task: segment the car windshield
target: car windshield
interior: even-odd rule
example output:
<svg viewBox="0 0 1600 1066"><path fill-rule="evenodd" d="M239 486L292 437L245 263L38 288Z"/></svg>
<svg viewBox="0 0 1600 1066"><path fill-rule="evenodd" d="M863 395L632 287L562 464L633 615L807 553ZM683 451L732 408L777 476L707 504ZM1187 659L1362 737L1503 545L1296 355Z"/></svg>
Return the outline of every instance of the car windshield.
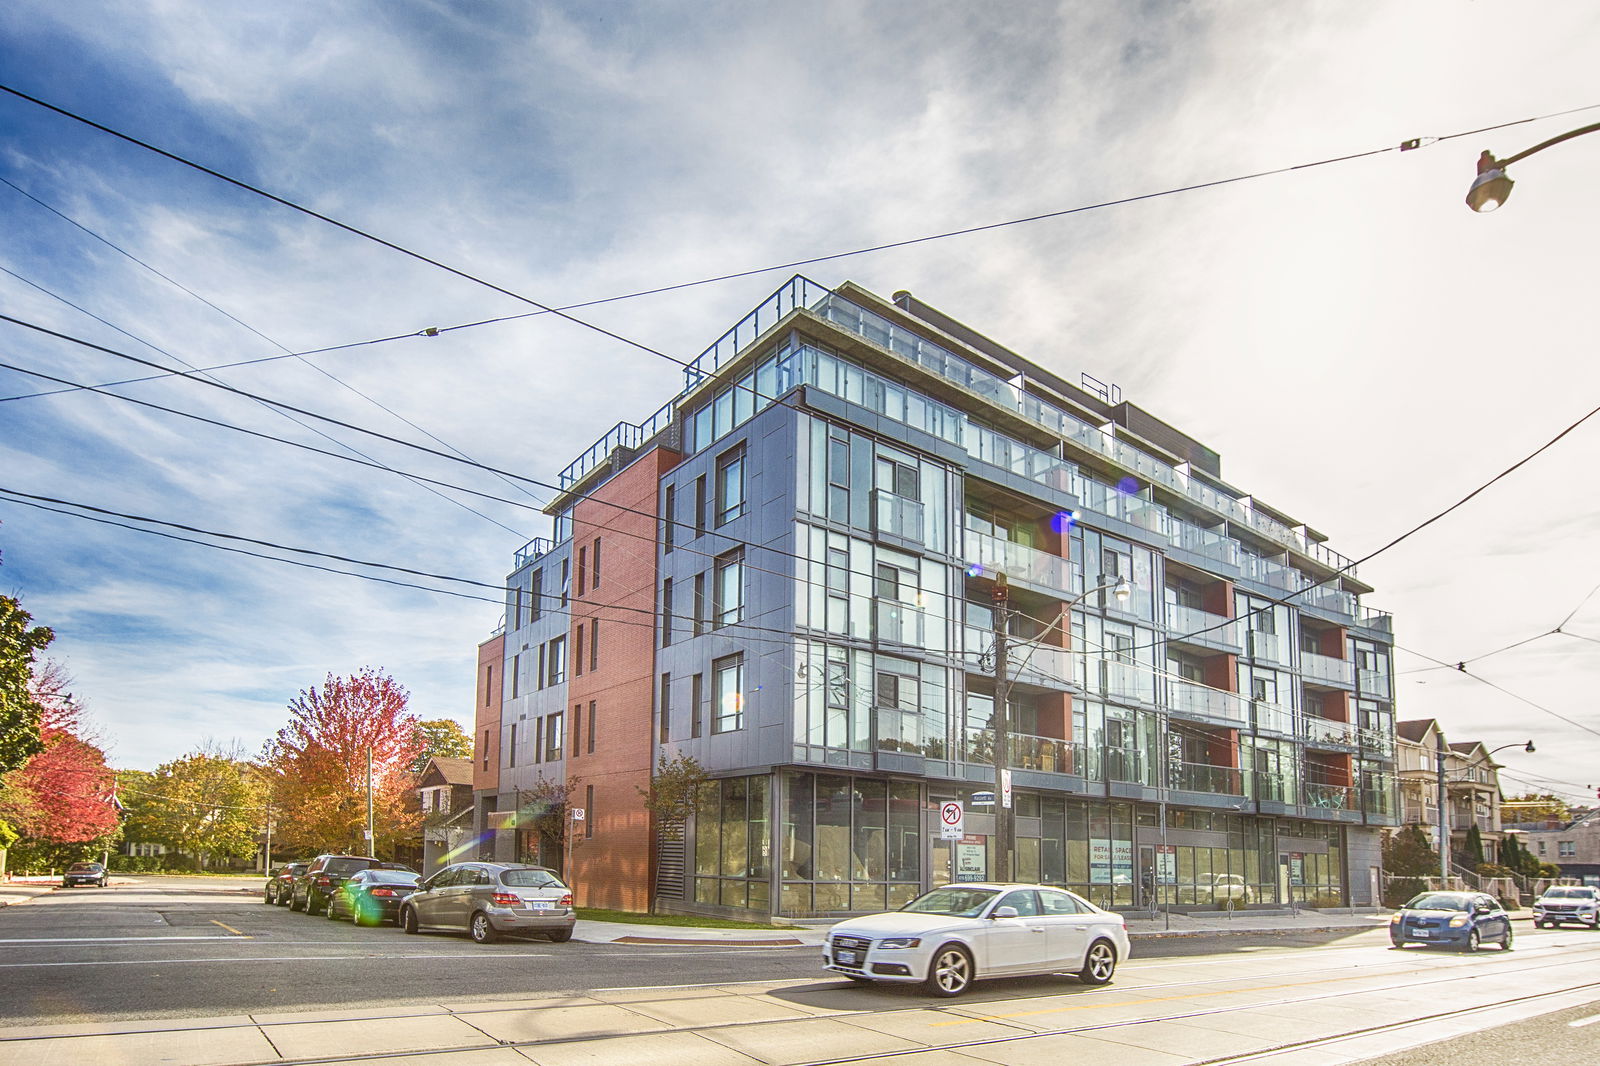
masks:
<svg viewBox="0 0 1600 1066"><path fill-rule="evenodd" d="M504 870L500 876L501 883L508 886L517 887L552 888L566 888L564 884L549 871L533 869Z"/></svg>
<svg viewBox="0 0 1600 1066"><path fill-rule="evenodd" d="M1465 911L1469 909L1470 901L1468 897L1446 893L1427 893L1414 898L1405 905L1405 909L1416 910L1451 911Z"/></svg>
<svg viewBox="0 0 1600 1066"><path fill-rule="evenodd" d="M93 863L80 862L71 865L69 872L97 872L100 868L99 864Z"/></svg>
<svg viewBox="0 0 1600 1066"><path fill-rule="evenodd" d="M1543 898L1550 899L1592 899L1600 894L1600 890L1586 887L1553 887L1546 890Z"/></svg>
<svg viewBox="0 0 1600 1066"><path fill-rule="evenodd" d="M373 866L372 860L356 858L330 859L324 870L325 874L344 876Z"/></svg>
<svg viewBox="0 0 1600 1066"><path fill-rule="evenodd" d="M946 915L958 917L976 917L996 895L996 890L947 886L929 891L900 909L907 912Z"/></svg>

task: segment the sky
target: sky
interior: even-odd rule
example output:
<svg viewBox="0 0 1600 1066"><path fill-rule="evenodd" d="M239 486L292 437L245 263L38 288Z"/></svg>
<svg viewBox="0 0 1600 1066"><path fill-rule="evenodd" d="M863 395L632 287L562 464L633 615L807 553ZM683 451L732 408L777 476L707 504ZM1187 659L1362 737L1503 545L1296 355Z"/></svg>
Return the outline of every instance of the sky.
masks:
<svg viewBox="0 0 1600 1066"><path fill-rule="evenodd" d="M1498 213L1475 215L1462 202L1480 150L1506 156L1600 117L1592 54L1600 10L1583 4L1102 3L695 5L423 2L236 5L17 1L0 7L0 83L549 306L577 304L1006 220L1125 200L1117 205L809 265L808 277L915 295L1072 381L1088 372L1222 454L1224 477L1360 558L1454 503L1588 414L1600 395L1592 319L1600 135L1572 140L1513 166L1517 192ZM264 360L214 373L226 385L546 482L620 419L642 420L679 389L673 362L343 230L6 93L0 97L0 314L71 338L0 321L0 489L497 585L526 540L549 534L545 491L170 375L106 390L501 497L490 500L78 389L21 372L98 385L154 373L82 341L173 368ZM208 741L254 751L286 721L288 701L327 676L380 666L410 690L414 712L471 723L476 649L503 613L493 588L451 585L469 599L289 566L25 506L0 498L0 585L45 624L117 766L150 769ZM1600 416L1454 511L1361 567L1370 605L1395 614L1399 718L1439 717L1451 739L1507 745L1503 786L1591 800L1600 781L1600 516L1594 503ZM795 272L776 270L573 311L585 321L677 359L691 359ZM1456 671L1437 668L1547 634Z"/></svg>

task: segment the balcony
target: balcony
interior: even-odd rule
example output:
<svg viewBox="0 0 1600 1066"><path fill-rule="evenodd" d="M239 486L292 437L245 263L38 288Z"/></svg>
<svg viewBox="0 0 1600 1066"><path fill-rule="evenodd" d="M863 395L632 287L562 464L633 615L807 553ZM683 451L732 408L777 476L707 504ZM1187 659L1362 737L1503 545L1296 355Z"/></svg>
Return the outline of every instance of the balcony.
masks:
<svg viewBox="0 0 1600 1066"><path fill-rule="evenodd" d="M1288 660L1284 641L1276 633L1257 630L1249 630L1246 645L1251 658L1257 661L1287 665Z"/></svg>
<svg viewBox="0 0 1600 1066"><path fill-rule="evenodd" d="M882 641L917 647L925 646L926 616L924 611L912 604L882 599L873 599L874 639Z"/></svg>
<svg viewBox="0 0 1600 1066"><path fill-rule="evenodd" d="M1312 808L1335 810L1358 810L1356 789L1352 786L1316 783L1307 782L1305 786L1305 806Z"/></svg>
<svg viewBox="0 0 1600 1066"><path fill-rule="evenodd" d="M1012 733L1008 735L1010 754L1010 765L1014 768L1061 774L1082 774L1087 768L1079 746L1063 739L1023 734Z"/></svg>
<svg viewBox="0 0 1600 1066"><path fill-rule="evenodd" d="M882 489L873 491L875 530L901 540L917 544L925 544L924 509L922 502L902 497Z"/></svg>
<svg viewBox="0 0 1600 1066"><path fill-rule="evenodd" d="M1355 683L1355 673L1354 664L1348 660L1331 657L1302 650L1300 657L1300 672L1306 680L1325 683L1342 687L1353 687Z"/></svg>
<svg viewBox="0 0 1600 1066"><path fill-rule="evenodd" d="M1082 579L1066 558L969 529L964 531L965 559L972 565L981 567L983 575L990 576L998 572L1005 572L1008 581L1025 583L1040 591L1059 598L1067 598L1082 592Z"/></svg>
<svg viewBox="0 0 1600 1066"><path fill-rule="evenodd" d="M1292 709L1262 700L1251 700L1255 727L1259 731L1266 731L1294 737L1296 731L1294 713Z"/></svg>
<svg viewBox="0 0 1600 1066"><path fill-rule="evenodd" d="M1237 627L1230 618L1202 610L1169 603L1165 606L1167 627L1171 634L1168 639L1224 650L1237 654L1242 650Z"/></svg>
<svg viewBox="0 0 1600 1066"><path fill-rule="evenodd" d="M1405 802L1402 807L1403 821L1409 824L1438 825L1438 808L1434 806Z"/></svg>
<svg viewBox="0 0 1600 1066"><path fill-rule="evenodd" d="M1209 764L1179 761L1168 763L1168 787L1175 790L1237 796L1244 796L1243 774L1239 768Z"/></svg>
<svg viewBox="0 0 1600 1066"><path fill-rule="evenodd" d="M1076 687L1073 655L1059 646L1029 641L1014 637L1008 642L1010 678L1012 682L1036 685L1059 690ZM967 624L963 627L964 651L962 661L967 672L991 675L994 668L992 653L994 638L992 629Z"/></svg>
<svg viewBox="0 0 1600 1066"><path fill-rule="evenodd" d="M1300 720L1300 735L1302 740L1309 745L1320 747L1331 747L1358 751L1361 745L1361 730L1353 724L1304 714Z"/></svg>
<svg viewBox="0 0 1600 1066"><path fill-rule="evenodd" d="M1384 671L1360 670L1358 674L1359 690L1360 694L1386 700L1391 697L1391 685L1388 673Z"/></svg>
<svg viewBox="0 0 1600 1066"><path fill-rule="evenodd" d="M1173 714L1188 718L1220 724L1234 728L1248 729L1251 723L1248 703L1239 695L1187 681L1169 679L1167 686L1168 707Z"/></svg>
<svg viewBox="0 0 1600 1066"><path fill-rule="evenodd" d="M1288 805L1295 802L1293 783L1289 777L1281 773L1263 770L1257 770L1244 773L1247 798L1260 802L1270 802Z"/></svg>

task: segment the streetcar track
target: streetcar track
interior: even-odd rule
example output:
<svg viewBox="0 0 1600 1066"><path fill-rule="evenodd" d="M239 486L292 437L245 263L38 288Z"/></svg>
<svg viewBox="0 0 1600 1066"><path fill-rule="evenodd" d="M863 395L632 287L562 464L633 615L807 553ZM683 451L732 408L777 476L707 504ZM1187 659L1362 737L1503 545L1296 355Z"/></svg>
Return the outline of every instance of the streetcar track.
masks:
<svg viewBox="0 0 1600 1066"><path fill-rule="evenodd" d="M1420 979L1438 971L1417 967L1404 972L1405 979L1385 985L1164 1014L1150 1017L1103 1022L904 1049L893 1054L909 1056L1084 1033L1092 1033L1169 1022L1181 1022L1244 1012L1471 981L1484 976L1465 966L1452 967L1448 976L1432 981ZM876 1006L797 1018L765 1019L681 1027L640 1014L641 1021L654 1022L655 1028L528 1040L501 1040L484 1033L488 1041L454 1048L427 1048L429 1055L464 1054L496 1048L528 1048L656 1035L666 1033L710 1034L815 1020L849 1020L853 1018L929 1011L951 1015L951 1020L933 1025L949 1025L987 1021L1004 1025L1012 1015L966 1016L953 1013L983 1004L918 1005L886 1009ZM1206 1061L1208 1066L1247 1061L1267 1054L1338 1041L1413 1025L1433 1019L1464 1015L1600 987L1600 980L1342 1032ZM1141 990L1245 982L1319 971L1303 970L1286 973L1215 978L1198 981L1103 988L1059 995L1074 1001L1089 998L1097 1001L1088 1003L1069 1002L1051 1010L1023 1012L1031 1014L1159 1002L1161 998L1180 999L1193 997L1144 998L1109 1004L1102 1001L1107 996ZM300 1020L290 1019L206 1026L181 1025L153 1028L131 1028L121 1033L49 1034L0 1037L0 1045L87 1037L255 1029L270 1041L269 1029L317 1023L317 1019ZM383 1014L381 1021L426 1018L455 1018L483 1033L471 1020L475 1017L552 1009L512 1004L500 1007L444 1008L407 1014ZM399 1051L274 1060L240 1066L300 1066L395 1059L420 1054L418 1048ZM1540 961L1512 968L1495 968L1496 976L1593 964L1587 955L1562 961L1543 961L1545 955L1569 949L1554 944L1550 948L1519 952L1519 958L1538 957ZM793 1066L822 1066L872 1060L884 1053L876 1053L819 1059ZM714 988L770 982L707 982L674 988ZM1245 987L1204 993L1200 995L1247 994L1264 990L1260 987ZM1322 981L1265 987L1269 989L1327 984ZM1356 974L1330 979L1340 981L1370 978L1371 974ZM630 1008L625 1001L594 1004Z"/></svg>

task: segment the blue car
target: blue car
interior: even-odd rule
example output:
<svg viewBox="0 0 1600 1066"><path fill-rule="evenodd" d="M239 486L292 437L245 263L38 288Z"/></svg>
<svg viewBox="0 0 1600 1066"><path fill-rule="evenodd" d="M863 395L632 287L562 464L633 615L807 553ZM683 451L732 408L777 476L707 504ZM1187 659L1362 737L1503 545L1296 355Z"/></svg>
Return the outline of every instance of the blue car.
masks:
<svg viewBox="0 0 1600 1066"><path fill-rule="evenodd" d="M1509 915L1491 896L1477 892L1442 891L1422 893L1406 903L1390 920L1390 937L1395 948L1410 944L1443 945L1470 952L1475 951L1484 943L1497 943L1505 952L1513 949L1513 934Z"/></svg>

